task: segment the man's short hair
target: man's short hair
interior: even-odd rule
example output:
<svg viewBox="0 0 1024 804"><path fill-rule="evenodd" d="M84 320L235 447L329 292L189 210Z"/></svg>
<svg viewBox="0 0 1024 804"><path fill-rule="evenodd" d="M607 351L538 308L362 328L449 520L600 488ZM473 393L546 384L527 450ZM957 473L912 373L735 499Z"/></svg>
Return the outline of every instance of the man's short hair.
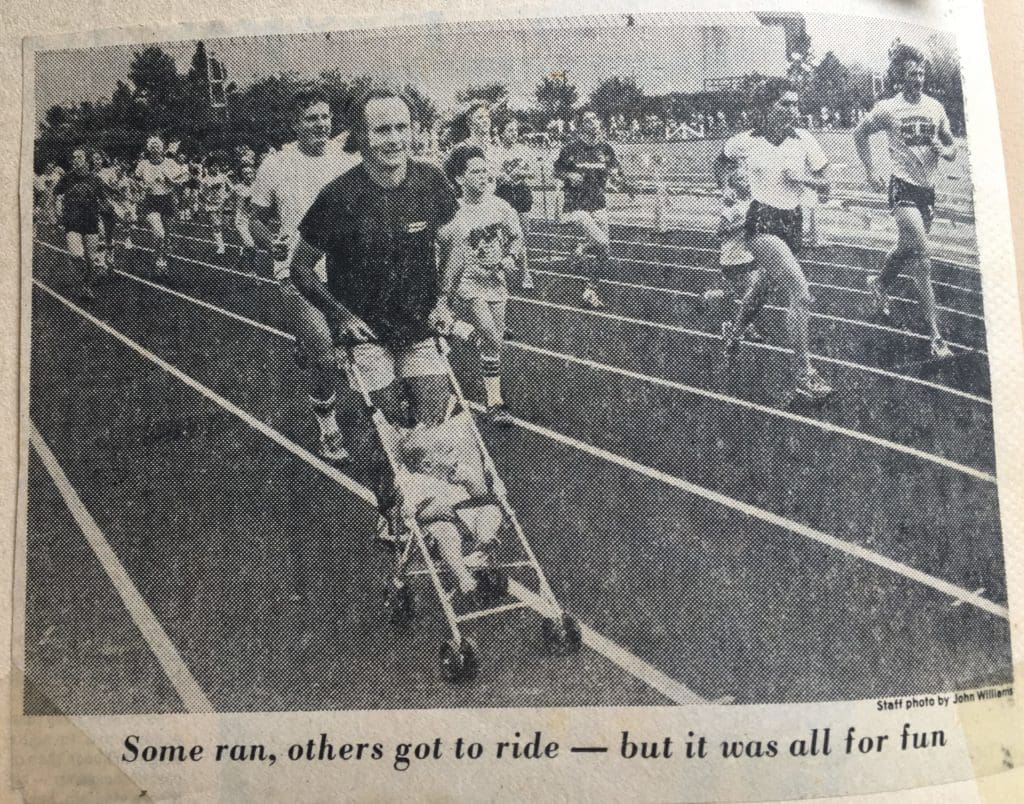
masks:
<svg viewBox="0 0 1024 804"><path fill-rule="evenodd" d="M290 105L291 112L293 120L298 120L306 110L315 105L322 103L327 104L330 109L330 101L328 96L324 90L318 86L308 86L298 91L293 98Z"/></svg>
<svg viewBox="0 0 1024 804"><path fill-rule="evenodd" d="M406 93L398 89L385 84L378 84L374 83L355 95L348 108L347 121L350 133L343 147L344 151L348 153L359 153L366 144L368 135L365 111L367 106L371 101L381 99L398 98L406 105L410 113L410 118L414 117L414 105Z"/></svg>
<svg viewBox="0 0 1024 804"><path fill-rule="evenodd" d="M474 158L487 159L481 147L470 145L457 145L447 158L444 165L444 171L449 180L457 186L456 179L464 175L470 160Z"/></svg>
<svg viewBox="0 0 1024 804"><path fill-rule="evenodd" d="M794 82L786 78L773 78L766 81L761 88L761 92L757 93L758 106L764 109L771 107L785 94L789 92L799 93L799 89Z"/></svg>
<svg viewBox="0 0 1024 804"><path fill-rule="evenodd" d="M898 92L904 83L908 64L924 64L927 60L925 54L917 48L897 41L890 49L889 56L889 66L885 78L885 85L890 92Z"/></svg>

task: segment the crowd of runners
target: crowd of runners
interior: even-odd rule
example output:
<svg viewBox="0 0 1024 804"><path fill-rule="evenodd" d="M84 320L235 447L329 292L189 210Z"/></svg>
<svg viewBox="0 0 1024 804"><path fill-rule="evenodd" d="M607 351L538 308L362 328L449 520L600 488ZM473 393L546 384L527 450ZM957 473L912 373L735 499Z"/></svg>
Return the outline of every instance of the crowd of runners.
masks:
<svg viewBox="0 0 1024 804"><path fill-rule="evenodd" d="M225 254L225 229L234 227L242 244L237 269L254 272L263 252L269 256L319 432L319 453L330 462L347 460L347 447L336 418L339 344L358 367L375 402L388 419L409 426L441 423L450 402L444 357L435 346L435 333L464 333L477 350L489 417L500 426L513 420L502 394L502 356L509 288L533 288L525 243L533 200L535 154L521 142L514 118L494 129L490 105L478 100L463 108L461 140L432 161L412 157L412 104L398 91L373 87L352 104L345 126L337 126L330 103L315 88L298 94L293 105L296 140L259 158L250 148L202 155L169 150L162 137L152 136L134 165L82 146L70 154L66 169L50 164L36 180L36 222L62 226L85 300L114 264L116 239L130 250L139 228L148 229L154 279L168 278L168 229L175 220L201 220L211 228L218 254ZM830 191L828 158L811 133L799 127L799 90L782 80L768 85L754 127L725 140L720 156L709 167L721 191L721 284L733 306L722 324L725 357L732 360L745 340L759 339L758 318L773 289L785 297L794 396L817 402L834 394L828 382L811 363L807 325L814 303L800 261L804 207L808 191L826 200ZM890 97L878 101L853 132L868 186L887 193L899 237L867 285L879 314L888 314L888 290L898 273L914 278L935 360L952 355L940 331L930 272L928 234L934 211L938 161L955 159L956 147L942 103L924 94L925 58L919 50L897 43L890 54ZM574 273L588 277L579 303L594 310L606 306L600 291L611 261L607 195L626 179L597 114L585 111L553 163L553 177L561 183L560 223L577 242L568 259ZM871 136L886 135L892 175L879 175L872 159ZM377 493L384 502L395 496L383 471ZM440 475L451 475L452 466L441 461Z"/></svg>

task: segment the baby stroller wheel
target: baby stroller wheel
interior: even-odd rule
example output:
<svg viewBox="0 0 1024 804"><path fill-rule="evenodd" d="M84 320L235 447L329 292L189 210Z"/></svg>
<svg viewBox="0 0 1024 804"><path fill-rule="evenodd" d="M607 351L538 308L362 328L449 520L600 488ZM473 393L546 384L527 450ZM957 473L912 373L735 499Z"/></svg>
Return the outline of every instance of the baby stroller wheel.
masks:
<svg viewBox="0 0 1024 804"><path fill-rule="evenodd" d="M389 584L384 590L384 601L389 620L392 625L400 626L409 624L416 617L416 602L414 592L407 583L401 585Z"/></svg>
<svg viewBox="0 0 1024 804"><path fill-rule="evenodd" d="M543 638L545 646L550 653L561 656L573 654L579 651L582 640L581 632L577 621L569 615L564 613L557 619L545 618L543 622Z"/></svg>
<svg viewBox="0 0 1024 804"><path fill-rule="evenodd" d="M475 679L479 670L479 660L478 653L475 643L470 638L462 638L461 644L453 640L448 640L443 643L440 650L440 668L441 676L445 681L453 683L468 683Z"/></svg>
<svg viewBox="0 0 1024 804"><path fill-rule="evenodd" d="M486 567L476 572L475 576L477 580L476 594L479 599L485 602L495 601L505 596L508 592L508 576L504 570L498 567Z"/></svg>

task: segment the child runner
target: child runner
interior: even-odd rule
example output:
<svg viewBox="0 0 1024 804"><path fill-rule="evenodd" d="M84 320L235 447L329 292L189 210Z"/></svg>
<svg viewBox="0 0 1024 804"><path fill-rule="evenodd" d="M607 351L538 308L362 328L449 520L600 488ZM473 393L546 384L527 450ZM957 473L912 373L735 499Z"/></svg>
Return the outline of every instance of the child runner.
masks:
<svg viewBox="0 0 1024 804"><path fill-rule="evenodd" d="M443 288L454 291L458 315L476 328L488 411L494 423L506 427L513 423L502 394L501 383L501 353L503 345L507 299L507 273L521 275L524 247L518 214L507 202L490 193L488 166L484 152L479 147L463 145L455 149L446 161L445 172L462 194L462 206L442 232L441 239L447 241L450 255L443 282Z"/></svg>
<svg viewBox="0 0 1024 804"><path fill-rule="evenodd" d="M136 166L135 177L143 187L145 194L140 211L152 231L155 241L154 251L156 255L154 269L157 278L167 278L168 272L166 227L174 216L174 192L186 179L188 172L173 159L165 155L163 142L160 137L152 136L147 140L146 157Z"/></svg>
<svg viewBox="0 0 1024 804"><path fill-rule="evenodd" d="M85 149L79 148L72 153L71 170L59 180L53 190L66 235L67 248L71 256L71 267L82 276L81 298L86 301L94 299L93 287L97 272L101 269L102 259L99 248L100 207L107 194L105 184L91 171Z"/></svg>
<svg viewBox="0 0 1024 804"><path fill-rule="evenodd" d="M217 249L216 254L224 255L226 249L223 237L223 213L228 194L230 183L228 176L222 172L219 161L215 158L211 158L208 162L200 183L200 196L202 205L209 219Z"/></svg>

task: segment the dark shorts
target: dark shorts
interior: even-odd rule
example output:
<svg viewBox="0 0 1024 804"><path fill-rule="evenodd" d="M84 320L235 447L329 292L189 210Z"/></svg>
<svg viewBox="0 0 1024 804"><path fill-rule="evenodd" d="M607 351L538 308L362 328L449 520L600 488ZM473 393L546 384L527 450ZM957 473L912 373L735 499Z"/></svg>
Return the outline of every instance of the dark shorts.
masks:
<svg viewBox="0 0 1024 804"><path fill-rule="evenodd" d="M791 210L775 208L759 202L755 200L750 203L746 219L746 229L748 236L752 238L764 234L775 235L785 242L794 254L798 253L802 248L803 236L802 210L798 207Z"/></svg>
<svg viewBox="0 0 1024 804"><path fill-rule="evenodd" d="M175 212L174 202L170 195L148 195L142 202L139 207L139 214L141 218L155 212L166 218L170 218L174 216Z"/></svg>
<svg viewBox="0 0 1024 804"><path fill-rule="evenodd" d="M756 262L752 260L749 262L740 264L726 265L720 265L720 269L722 273L723 278L730 282L735 282L745 275L755 270L756 266Z"/></svg>
<svg viewBox="0 0 1024 804"><path fill-rule="evenodd" d="M529 186L524 183L516 183L500 181L496 184L495 195L504 200L517 212L522 214L530 211L533 204L533 194Z"/></svg>
<svg viewBox="0 0 1024 804"><path fill-rule="evenodd" d="M893 175L890 181L888 198L890 210L894 210L899 207L909 207L916 208L920 211L926 231L930 230L934 217L934 211L936 196L934 188L928 188L915 185Z"/></svg>
<svg viewBox="0 0 1024 804"><path fill-rule="evenodd" d="M99 224L101 216L97 213L81 213L73 212L65 212L64 227L67 232L72 232L84 235L95 235L99 233L100 228Z"/></svg>

